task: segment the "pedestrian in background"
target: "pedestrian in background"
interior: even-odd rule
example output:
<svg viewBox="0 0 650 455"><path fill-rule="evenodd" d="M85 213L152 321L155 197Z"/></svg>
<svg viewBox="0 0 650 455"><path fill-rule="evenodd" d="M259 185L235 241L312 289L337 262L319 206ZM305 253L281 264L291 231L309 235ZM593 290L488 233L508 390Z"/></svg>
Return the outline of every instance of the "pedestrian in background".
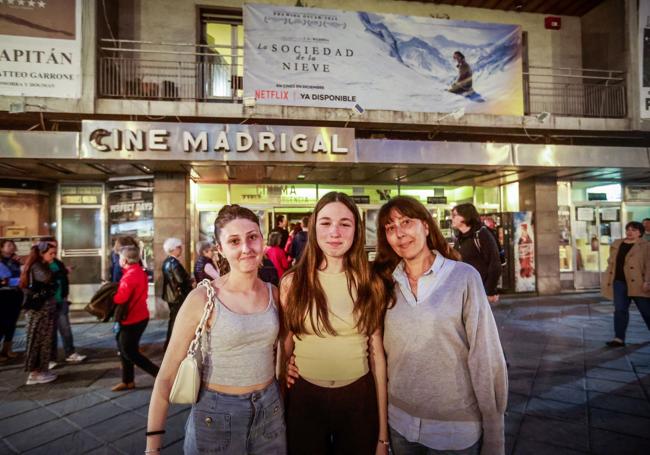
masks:
<svg viewBox="0 0 650 455"><path fill-rule="evenodd" d="M278 274L278 279L281 279L285 271L289 268L290 264L284 251L280 246L281 240L281 234L278 232L272 232L269 237L269 246L266 251L266 255L273 264Z"/></svg>
<svg viewBox="0 0 650 455"><path fill-rule="evenodd" d="M399 195L380 208L377 223L377 253L374 267L389 291L389 308L385 316L384 339L388 368L388 414L393 454L398 455L426 454L501 455L505 452L504 417L508 394L508 375L497 328L479 275L473 267L458 261L458 253L450 248L430 213L418 200Z"/></svg>
<svg viewBox="0 0 650 455"><path fill-rule="evenodd" d="M16 255L16 244L11 240L5 239L0 242L0 338L2 345L0 352L0 362L16 358L17 354L12 351L13 338L20 313L23 300L23 293L19 286L21 270L21 266Z"/></svg>
<svg viewBox="0 0 650 455"><path fill-rule="evenodd" d="M642 236L643 240L650 241L650 218L644 218L642 222L642 224L644 228L644 232Z"/></svg>
<svg viewBox="0 0 650 455"><path fill-rule="evenodd" d="M167 333L164 348L166 350L174 326L174 322L184 300L192 289L192 282L189 275L179 260L182 255L183 247L181 240L177 238L168 238L163 245L163 249L168 255L164 261L162 266L163 282L163 291L162 296L163 300L167 302L169 309L169 320Z"/></svg>
<svg viewBox="0 0 650 455"><path fill-rule="evenodd" d="M163 445L162 438L168 413L170 391L180 365L186 355L205 310L208 311L206 326L200 339L202 380L197 402L193 405L185 428L184 453L188 455L216 453L227 455L286 455L286 444L283 405L275 375L274 351L277 344L280 326L277 288L258 279L258 271L264 252L264 241L257 216L249 209L236 205L226 205L219 212L215 222L215 235L220 253L226 257L230 265L230 272L207 285L214 291L213 308L208 307L208 287L200 286L190 294L180 311L176 326L152 393L147 426L147 453L157 453Z"/></svg>
<svg viewBox="0 0 650 455"><path fill-rule="evenodd" d="M292 259L294 265L298 262L306 245L307 245L309 226L310 220L310 216L304 216L301 221L301 230L295 234L291 245L291 249L289 255Z"/></svg>
<svg viewBox="0 0 650 455"><path fill-rule="evenodd" d="M136 365L155 378L158 373L159 368L140 352L139 343L149 321L149 311L147 306L148 286L148 276L140 264L140 256L138 248L132 246L122 247L120 254L120 265L123 270L123 275L120 281L118 289L113 299L116 305L115 318L119 325L119 330L116 337L121 361L122 382L114 386L111 390L116 392L135 388L134 375L134 365Z"/></svg>
<svg viewBox="0 0 650 455"><path fill-rule="evenodd" d="M454 247L460 254L462 261L471 265L479 272L489 303L498 303L498 295L497 288L502 269L498 245L494 234L482 223L476 207L472 204L467 203L458 205L452 209L452 226L459 231Z"/></svg>
<svg viewBox="0 0 650 455"><path fill-rule="evenodd" d="M324 195L316 205L303 258L282 280L280 293L286 331L283 335L283 353L288 357L286 377L289 388L287 404L287 436L290 453L298 454L388 454L388 431L386 417L386 367L382 338L382 325L385 303L382 283L370 273L365 247L365 233L357 206L348 194L331 192Z"/></svg>
<svg viewBox="0 0 650 455"><path fill-rule="evenodd" d="M50 369L56 368L58 358L58 336L57 332L60 333L63 343L65 357L65 361L69 363L79 363L86 359L87 356L78 354L75 349L72 331L69 316L69 303L68 299L69 291L69 281L68 277L69 271L65 264L55 256L52 262L49 263L49 267L53 275L53 279L56 286L54 298L56 303L56 312L54 321L55 325L54 334L52 338L52 352L50 365ZM40 240L50 243L58 252L58 241L53 237L45 237Z"/></svg>
<svg viewBox="0 0 650 455"><path fill-rule="evenodd" d="M56 304L54 297L56 286L49 265L54 259L56 255L56 248L48 242L41 241L34 245L31 249L20 278L20 287L25 290L26 295L27 343L25 361L25 369L29 374L26 384L30 385L51 382L57 379L57 375L50 372L49 369L55 325Z"/></svg>
<svg viewBox="0 0 650 455"><path fill-rule="evenodd" d="M197 255L194 270L194 277L197 284L206 279L212 280L218 278L220 274L214 263L213 258L215 254L214 246L211 242L205 241L201 241L197 243L196 251Z"/></svg>
<svg viewBox="0 0 650 455"><path fill-rule="evenodd" d="M287 219L285 215L276 215L276 224L274 228L271 232L279 232L281 235L281 239L280 246L283 250L285 248L288 240L289 235L289 231L287 229Z"/></svg>
<svg viewBox="0 0 650 455"><path fill-rule="evenodd" d="M127 246L131 246L138 247L138 243L133 237L129 236L122 236L115 239L113 248L111 254L111 258L110 281L116 283L120 281L122 274L122 269L120 265L120 259L119 255L121 248Z"/></svg>
<svg viewBox="0 0 650 455"><path fill-rule="evenodd" d="M650 331L650 243L643 239L644 227L641 223L633 221L626 224L625 229L626 238L616 240L611 246L602 290L604 297L614 300L614 327L615 337L606 343L608 347L625 347L626 330L629 322L629 308L632 301L634 301L646 325Z"/></svg>

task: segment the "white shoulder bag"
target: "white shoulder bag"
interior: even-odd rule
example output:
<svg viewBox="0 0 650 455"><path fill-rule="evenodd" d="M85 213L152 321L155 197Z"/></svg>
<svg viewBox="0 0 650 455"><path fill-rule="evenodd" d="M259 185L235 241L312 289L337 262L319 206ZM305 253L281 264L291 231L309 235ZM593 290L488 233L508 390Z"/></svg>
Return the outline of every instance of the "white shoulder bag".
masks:
<svg viewBox="0 0 650 455"><path fill-rule="evenodd" d="M196 329L194 338L190 344L185 358L181 363L177 372L169 397L169 402L177 404L193 404L197 402L201 381L201 375L196 356L196 351L199 345L202 334L214 307L214 290L210 283L210 280L205 279L198 285L206 287L207 293L207 300L202 317Z"/></svg>

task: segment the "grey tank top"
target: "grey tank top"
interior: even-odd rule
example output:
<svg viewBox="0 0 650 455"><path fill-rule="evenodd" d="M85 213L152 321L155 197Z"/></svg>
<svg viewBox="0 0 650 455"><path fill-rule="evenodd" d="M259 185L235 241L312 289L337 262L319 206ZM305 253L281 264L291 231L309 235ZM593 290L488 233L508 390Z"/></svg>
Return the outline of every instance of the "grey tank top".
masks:
<svg viewBox="0 0 650 455"><path fill-rule="evenodd" d="M277 306L273 296L271 283L267 283L269 298L268 305L264 311L251 314L239 314L230 310L215 296L214 316L211 328L205 334L201 341L203 365L202 376L205 383L235 386L246 386L264 383L275 375L274 348L279 332L279 318Z"/></svg>

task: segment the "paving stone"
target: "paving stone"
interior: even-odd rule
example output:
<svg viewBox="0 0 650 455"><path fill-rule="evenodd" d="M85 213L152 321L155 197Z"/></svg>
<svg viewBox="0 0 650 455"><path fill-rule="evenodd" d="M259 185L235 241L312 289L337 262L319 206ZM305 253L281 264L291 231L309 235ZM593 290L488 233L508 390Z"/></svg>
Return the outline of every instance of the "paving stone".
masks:
<svg viewBox="0 0 650 455"><path fill-rule="evenodd" d="M513 454L516 455L582 455L588 452L575 450L564 447L560 447L540 442L523 439L520 439L516 442Z"/></svg>
<svg viewBox="0 0 650 455"><path fill-rule="evenodd" d="M85 409L107 400L106 398L96 393L90 392L91 393L86 393L69 398L65 400L59 401L48 406L48 409L58 415L62 416L81 411Z"/></svg>
<svg viewBox="0 0 650 455"><path fill-rule="evenodd" d="M127 412L103 421L91 426L88 426L84 429L99 439L111 443L126 435L136 432L140 432L141 438L144 433L146 425L146 420L141 416L131 412Z"/></svg>
<svg viewBox="0 0 650 455"><path fill-rule="evenodd" d="M638 399L621 396L600 393L589 391L589 406L591 407L603 409L650 418L650 402L644 399Z"/></svg>
<svg viewBox="0 0 650 455"><path fill-rule="evenodd" d="M576 404L583 404L587 402L587 396L586 391L575 388L569 388L560 386L548 387L548 385L543 383L535 383L532 391L532 395L539 397L543 399L547 399Z"/></svg>
<svg viewBox="0 0 650 455"><path fill-rule="evenodd" d="M632 371L633 369L632 365L629 360L625 356L613 359L603 359L593 358L585 355L585 366L588 368L600 367L603 368L614 369L628 371Z"/></svg>
<svg viewBox="0 0 650 455"><path fill-rule="evenodd" d="M593 427L639 437L643 438L650 439L650 418L647 418L595 408L590 408L590 426Z"/></svg>
<svg viewBox="0 0 650 455"><path fill-rule="evenodd" d="M555 419L568 420L573 422L586 424L587 418L587 407L583 404L579 404L563 402L552 400L547 400L534 397L529 400L526 409L526 414Z"/></svg>
<svg viewBox="0 0 650 455"><path fill-rule="evenodd" d="M91 426L95 424L109 419L117 415L123 414L129 411L109 402L103 402L99 404L71 414L66 417L83 428Z"/></svg>
<svg viewBox="0 0 650 455"><path fill-rule="evenodd" d="M589 451L588 429L586 425L528 415L525 415L523 419L519 433L519 438L531 440L543 443L547 443L552 439L554 445L571 449ZM519 444L515 445L515 454L518 454Z"/></svg>
<svg viewBox="0 0 650 455"><path fill-rule="evenodd" d="M110 401L114 402L113 403L131 410L134 410L148 404L150 402L151 394L151 389L136 389L136 390L124 393Z"/></svg>
<svg viewBox="0 0 650 455"><path fill-rule="evenodd" d="M142 453L145 449L146 445L146 437L143 431L139 431L120 438L112 442L111 446L126 453L131 454L138 454ZM165 451L160 453L168 453L166 449Z"/></svg>
<svg viewBox="0 0 650 455"><path fill-rule="evenodd" d="M0 407L0 419L2 419L20 414L34 409L40 406L38 403L32 400L21 398L18 394L12 393L4 396L0 401L3 404ZM0 434L2 433L0 429Z"/></svg>
<svg viewBox="0 0 650 455"><path fill-rule="evenodd" d="M510 392L508 396L508 400L507 411L509 412L511 411L519 413L524 413L526 405L528 401L528 397L527 395Z"/></svg>
<svg viewBox="0 0 650 455"><path fill-rule="evenodd" d="M592 378L587 378L587 389L598 392L607 393L635 398L645 398L643 391L638 384L629 384L618 382Z"/></svg>
<svg viewBox="0 0 650 455"><path fill-rule="evenodd" d="M36 431L22 431L8 437L7 439L13 447L17 448L21 453L49 442L76 431L78 429L64 420L58 419L48 422L39 424Z"/></svg>
<svg viewBox="0 0 650 455"><path fill-rule="evenodd" d="M0 439L0 453L5 454L13 454L18 453L18 451L8 445L5 440Z"/></svg>
<svg viewBox="0 0 650 455"><path fill-rule="evenodd" d="M79 454L89 452L99 447L102 443L88 434L82 431L75 431L60 438L56 439L25 452L26 455L41 455L64 454Z"/></svg>
<svg viewBox="0 0 650 455"><path fill-rule="evenodd" d="M166 433L164 436L164 444L171 444L179 440L184 439L185 433L185 426L190 411L188 408L187 410L167 418Z"/></svg>
<svg viewBox="0 0 650 455"><path fill-rule="evenodd" d="M523 414L511 411L507 411L505 417L505 435L514 435L516 436L519 432L521 422L523 418Z"/></svg>
<svg viewBox="0 0 650 455"><path fill-rule="evenodd" d="M635 383L637 379L635 373L631 372L614 369L602 368L589 368L586 373L587 377L595 378L628 383Z"/></svg>
<svg viewBox="0 0 650 455"><path fill-rule="evenodd" d="M609 455L613 454L620 455L645 455L650 453L650 440L638 438L631 436L613 432L592 428L590 432L590 436L592 452L597 455Z"/></svg>
<svg viewBox="0 0 650 455"><path fill-rule="evenodd" d="M57 416L46 409L40 407L30 411L0 420L0 435L5 437L40 425L56 418Z"/></svg>
<svg viewBox="0 0 650 455"><path fill-rule="evenodd" d="M535 416L525 415L519 430L519 438L527 439L539 442L546 443L551 439L554 445L571 449L589 451L589 438L587 426L561 420L547 419ZM518 453L519 443L515 447L515 453Z"/></svg>
<svg viewBox="0 0 650 455"><path fill-rule="evenodd" d="M165 454L178 455L183 455L183 442L184 441L180 440L167 447L165 447Z"/></svg>

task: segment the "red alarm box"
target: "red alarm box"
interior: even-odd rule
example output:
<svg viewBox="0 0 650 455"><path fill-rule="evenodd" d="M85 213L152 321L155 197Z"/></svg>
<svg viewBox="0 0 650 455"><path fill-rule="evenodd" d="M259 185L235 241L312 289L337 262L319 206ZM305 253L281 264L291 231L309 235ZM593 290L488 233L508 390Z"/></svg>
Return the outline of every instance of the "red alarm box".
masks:
<svg viewBox="0 0 650 455"><path fill-rule="evenodd" d="M549 17L545 17L544 21L545 27L546 29L559 30L561 27L561 17L553 16L547 16Z"/></svg>

